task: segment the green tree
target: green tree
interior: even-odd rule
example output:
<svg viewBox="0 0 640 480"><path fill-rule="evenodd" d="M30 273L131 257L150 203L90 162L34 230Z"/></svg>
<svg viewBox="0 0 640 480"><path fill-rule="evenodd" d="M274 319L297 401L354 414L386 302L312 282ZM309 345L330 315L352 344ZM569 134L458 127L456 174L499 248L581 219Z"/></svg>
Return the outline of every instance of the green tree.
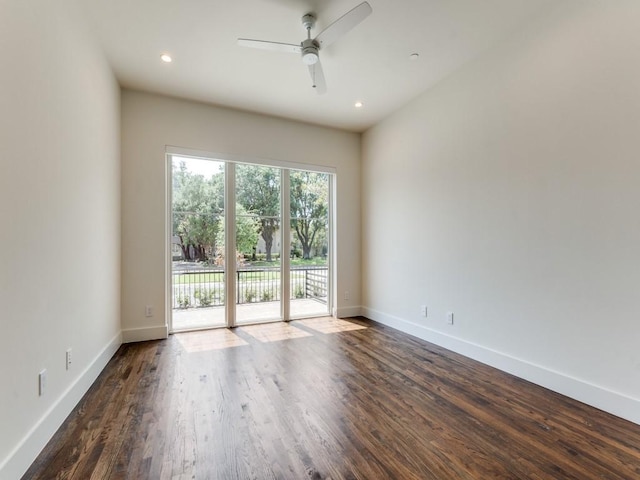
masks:
<svg viewBox="0 0 640 480"><path fill-rule="evenodd" d="M208 179L201 175L190 172L183 160L179 165L173 165L173 193L172 197L173 219L173 231L180 241L180 246L185 260L192 260L206 261L210 259L216 250L215 242L220 223L220 219L224 213L224 174L222 170Z"/></svg>
<svg viewBox="0 0 640 480"><path fill-rule="evenodd" d="M236 207L236 250L238 254L247 255L252 254L258 240L259 232L261 227L260 222L257 216L246 211L247 210L237 202ZM219 247L224 246L225 231L223 218L220 218L216 238L216 242Z"/></svg>
<svg viewBox="0 0 640 480"><path fill-rule="evenodd" d="M328 223L328 174L303 171L291 171L290 176L291 225L302 247L303 259L310 259L312 246L317 246L317 240L326 236L326 231Z"/></svg>
<svg viewBox="0 0 640 480"><path fill-rule="evenodd" d="M272 261L272 250L274 234L279 227L280 207L280 170L276 168L239 164L236 168L236 197L238 202L249 212L256 215L260 223L259 232L265 242L266 260Z"/></svg>

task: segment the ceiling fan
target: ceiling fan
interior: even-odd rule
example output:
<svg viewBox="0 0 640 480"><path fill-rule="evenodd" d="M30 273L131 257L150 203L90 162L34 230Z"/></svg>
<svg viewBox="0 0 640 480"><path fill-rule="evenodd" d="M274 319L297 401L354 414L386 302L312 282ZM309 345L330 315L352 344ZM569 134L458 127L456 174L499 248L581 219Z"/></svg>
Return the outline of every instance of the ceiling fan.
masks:
<svg viewBox="0 0 640 480"><path fill-rule="evenodd" d="M373 10L366 0L345 14L322 31L315 38L311 39L311 30L315 27L316 17L311 13L305 14L302 18L302 24L307 33L307 38L299 44L291 44L252 39L238 38L238 45L268 50L301 54L302 62L308 66L313 88L315 88L318 94L324 94L326 90L326 84L321 64L319 58L319 53L321 49L329 45L363 21Z"/></svg>

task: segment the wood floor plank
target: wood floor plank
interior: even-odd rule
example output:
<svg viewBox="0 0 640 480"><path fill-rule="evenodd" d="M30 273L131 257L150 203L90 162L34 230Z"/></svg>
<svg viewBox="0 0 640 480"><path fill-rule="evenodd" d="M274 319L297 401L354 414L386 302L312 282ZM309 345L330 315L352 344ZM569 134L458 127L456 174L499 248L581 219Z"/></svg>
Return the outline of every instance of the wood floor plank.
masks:
<svg viewBox="0 0 640 480"><path fill-rule="evenodd" d="M640 479L640 427L408 335L358 317L347 321L317 319L279 325L245 326L232 331L177 334L164 341L123 345L86 395L27 472L23 479L197 480L330 479L337 480L424 479Z"/></svg>

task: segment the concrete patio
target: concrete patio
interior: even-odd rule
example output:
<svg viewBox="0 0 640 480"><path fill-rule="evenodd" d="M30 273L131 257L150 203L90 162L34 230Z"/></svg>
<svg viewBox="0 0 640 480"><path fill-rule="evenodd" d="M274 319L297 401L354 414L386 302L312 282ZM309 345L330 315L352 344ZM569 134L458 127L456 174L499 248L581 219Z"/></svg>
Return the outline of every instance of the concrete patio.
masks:
<svg viewBox="0 0 640 480"><path fill-rule="evenodd" d="M225 327L225 306L216 306L214 307L207 307L183 309L172 309L172 331L175 332L220 327ZM236 324L244 324L257 323L280 320L280 301L260 302L236 305ZM290 304L290 312L291 318L303 318L330 315L326 304L312 299L291 299Z"/></svg>

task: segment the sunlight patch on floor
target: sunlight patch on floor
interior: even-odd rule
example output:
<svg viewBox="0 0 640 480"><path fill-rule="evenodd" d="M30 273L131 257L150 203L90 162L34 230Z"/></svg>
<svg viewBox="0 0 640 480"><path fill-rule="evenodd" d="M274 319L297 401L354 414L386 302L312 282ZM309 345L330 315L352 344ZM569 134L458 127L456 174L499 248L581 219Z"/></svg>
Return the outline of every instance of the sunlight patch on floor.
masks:
<svg viewBox="0 0 640 480"><path fill-rule="evenodd" d="M295 323L300 323L306 327L325 334L342 332L347 331L360 330L368 328L368 327L355 323L344 320L328 317L327 318L317 319L300 320Z"/></svg>
<svg viewBox="0 0 640 480"><path fill-rule="evenodd" d="M313 335L310 333L295 327L288 323L278 322L280 323L274 323L242 327L242 331L250 335L261 342L270 342L279 341L296 338L307 337Z"/></svg>
<svg viewBox="0 0 640 480"><path fill-rule="evenodd" d="M174 334L182 346L189 353L194 353L250 345L253 338L260 343L274 342L313 336L315 334L307 330L307 328L319 333L328 334L367 329L369 327L356 323L330 317L299 320L288 322L278 322L243 326L233 330L225 328L178 333Z"/></svg>
<svg viewBox="0 0 640 480"><path fill-rule="evenodd" d="M190 353L200 352L227 348L248 345L248 342L243 339L238 335L227 329L214 329L216 330L197 331L193 332L176 334L177 338L185 350Z"/></svg>

